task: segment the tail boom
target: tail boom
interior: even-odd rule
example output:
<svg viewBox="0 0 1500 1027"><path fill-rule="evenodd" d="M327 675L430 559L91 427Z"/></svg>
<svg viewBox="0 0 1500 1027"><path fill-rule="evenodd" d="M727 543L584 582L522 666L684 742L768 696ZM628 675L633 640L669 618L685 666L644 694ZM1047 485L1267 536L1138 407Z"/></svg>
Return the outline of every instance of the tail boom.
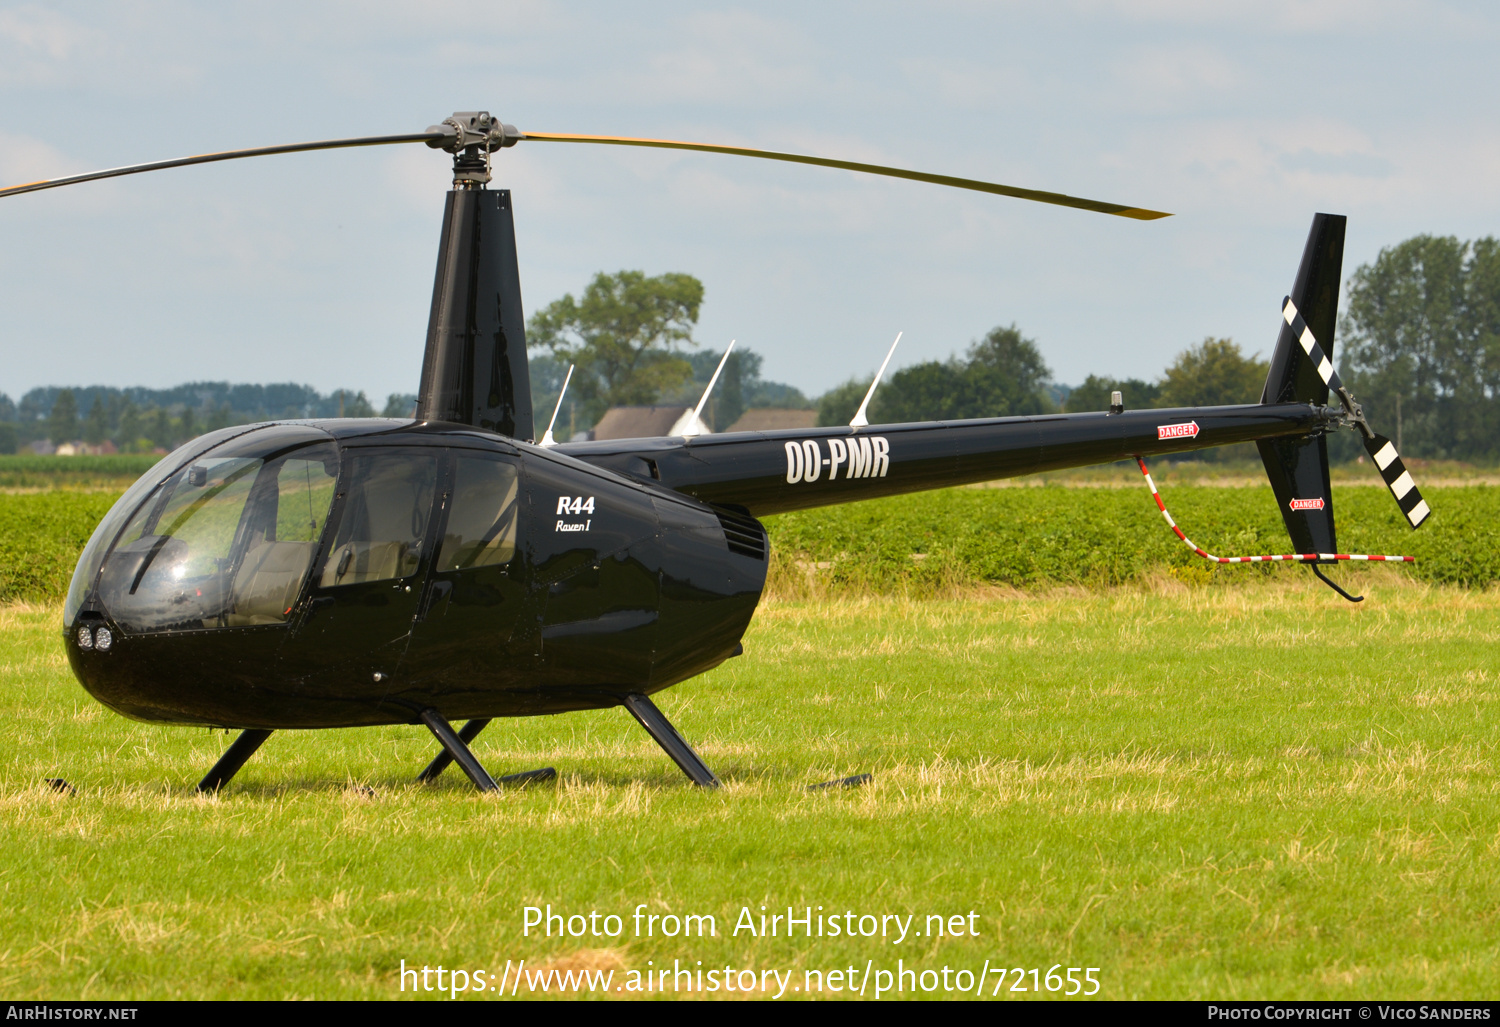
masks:
<svg viewBox="0 0 1500 1027"><path fill-rule="evenodd" d="M555 451L718 505L742 508L756 516L1006 478L1032 473L1197 450L1260 439L1317 435L1337 424L1337 412L1301 402L1212 407L1134 410L1119 414L1090 413L763 432L726 433L687 439L675 437L564 444Z"/></svg>

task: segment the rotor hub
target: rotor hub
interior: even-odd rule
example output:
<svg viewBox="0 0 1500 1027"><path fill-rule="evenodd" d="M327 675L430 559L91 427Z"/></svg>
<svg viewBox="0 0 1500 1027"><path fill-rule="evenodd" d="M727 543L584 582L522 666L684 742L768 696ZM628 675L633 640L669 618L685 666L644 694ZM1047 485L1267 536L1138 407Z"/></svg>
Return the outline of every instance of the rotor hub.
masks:
<svg viewBox="0 0 1500 1027"><path fill-rule="evenodd" d="M500 148L512 146L525 136L513 126L503 123L485 111L472 112L456 112L441 123L427 129L436 136L427 140L428 147L444 150L454 155L454 189L482 188L491 180L490 153Z"/></svg>

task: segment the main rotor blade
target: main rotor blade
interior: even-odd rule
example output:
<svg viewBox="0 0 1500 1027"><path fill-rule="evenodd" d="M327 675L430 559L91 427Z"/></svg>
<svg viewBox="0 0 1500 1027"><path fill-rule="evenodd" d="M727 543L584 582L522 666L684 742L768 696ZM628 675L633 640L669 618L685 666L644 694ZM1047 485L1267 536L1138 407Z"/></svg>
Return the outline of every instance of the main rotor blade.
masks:
<svg viewBox="0 0 1500 1027"><path fill-rule="evenodd" d="M851 161L743 147L657 139L595 135L524 132L520 140L586 143L686 150L752 157L828 167L936 184L1143 220L1152 220L1170 216L1170 213L1075 197L1059 193L1021 188L969 179Z"/></svg>
<svg viewBox="0 0 1500 1027"><path fill-rule="evenodd" d="M0 188L0 197L44 190L72 184L157 170L250 157L311 151L422 142L443 138L443 133L423 132L424 133L349 138L226 151L120 167L55 179L37 181L16 186Z"/></svg>

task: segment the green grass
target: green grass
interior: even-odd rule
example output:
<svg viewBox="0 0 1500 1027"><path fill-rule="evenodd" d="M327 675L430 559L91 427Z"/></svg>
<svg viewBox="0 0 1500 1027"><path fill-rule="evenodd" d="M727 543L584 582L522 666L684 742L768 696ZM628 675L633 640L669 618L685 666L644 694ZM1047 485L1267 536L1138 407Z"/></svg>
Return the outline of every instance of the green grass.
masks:
<svg viewBox="0 0 1500 1027"><path fill-rule="evenodd" d="M0 895L0 990L12 998L396 997L400 962L501 971L507 959L624 970L681 961L787 971L853 966L981 967L1099 966L1102 998L1485 997L1500 973L1500 790L1495 773L1500 592L1425 587L1393 574L1368 576L1369 601L1354 607L1296 577L1231 589L1187 587L1159 571L1131 587L948 600L770 601L756 617L743 657L659 697L661 706L727 783L720 793L696 792L621 710L495 723L475 745L495 773L553 764L563 775L556 785L479 797L452 770L436 788L408 784L435 748L420 727L276 734L221 797L195 797L190 787L227 744L223 735L129 723L98 706L73 682L59 651L56 608L0 610ZM872 940L728 937L741 906L886 913L979 913L980 938ZM559 911L714 913L722 936L699 940L522 938L522 907L549 903ZM803 785L866 770L876 778L861 790L808 794ZM59 775L77 784L77 797L54 795L41 781Z"/></svg>
<svg viewBox="0 0 1500 1027"><path fill-rule="evenodd" d="M21 494L0 494L0 603L58 601L65 595L77 560L95 527L119 496L117 492L56 491Z"/></svg>

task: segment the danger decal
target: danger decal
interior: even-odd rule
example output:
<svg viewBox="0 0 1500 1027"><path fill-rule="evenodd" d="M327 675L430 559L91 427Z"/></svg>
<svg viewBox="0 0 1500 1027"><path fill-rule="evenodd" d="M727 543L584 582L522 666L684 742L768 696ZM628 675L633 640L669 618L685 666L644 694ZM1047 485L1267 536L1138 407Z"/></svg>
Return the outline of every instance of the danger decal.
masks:
<svg viewBox="0 0 1500 1027"><path fill-rule="evenodd" d="M818 482L826 474L828 481L838 479L841 469L843 479L885 477L889 469L889 444L886 438L878 436L852 436L846 439L791 441L785 443L787 484Z"/></svg>
<svg viewBox="0 0 1500 1027"><path fill-rule="evenodd" d="M1185 438L1195 438L1200 429L1195 420L1184 424L1158 425L1158 439L1163 440Z"/></svg>
<svg viewBox="0 0 1500 1027"><path fill-rule="evenodd" d="M1324 509L1325 504L1322 497L1305 499L1295 498L1289 501L1289 505L1290 509L1295 511L1306 510L1320 510Z"/></svg>

